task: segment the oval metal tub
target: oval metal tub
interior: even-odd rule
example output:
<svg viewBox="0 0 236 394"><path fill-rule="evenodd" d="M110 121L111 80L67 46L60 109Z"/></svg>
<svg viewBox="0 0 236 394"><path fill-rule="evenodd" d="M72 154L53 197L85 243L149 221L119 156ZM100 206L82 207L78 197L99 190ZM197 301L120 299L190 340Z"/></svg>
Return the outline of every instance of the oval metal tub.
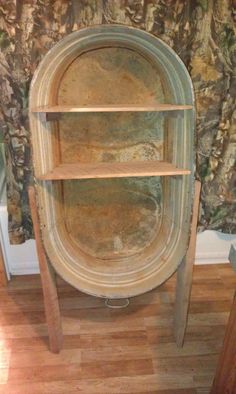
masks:
<svg viewBox="0 0 236 394"><path fill-rule="evenodd" d="M129 27L114 25L103 25L80 30L70 34L49 51L39 66L32 81L30 95L30 121L32 137L34 170L37 181L38 202L43 242L47 255L58 274L75 287L87 293L102 297L119 298L132 296L146 292L162 283L175 272L187 250L188 245L193 196L194 162L194 109L168 110L136 110L143 105L149 108L158 104L185 105L194 106L193 90L190 78L184 65L175 52L160 40L144 31ZM176 167L188 170L189 174L162 176L140 176L131 172L124 176L93 179L71 179L68 175L63 179L45 180L45 174L50 174L54 168L76 168L77 164L106 163L130 163L139 161L154 163L158 161L172 163ZM77 112L71 109L84 107L96 109ZM100 106L113 107L117 110L95 110Z"/></svg>

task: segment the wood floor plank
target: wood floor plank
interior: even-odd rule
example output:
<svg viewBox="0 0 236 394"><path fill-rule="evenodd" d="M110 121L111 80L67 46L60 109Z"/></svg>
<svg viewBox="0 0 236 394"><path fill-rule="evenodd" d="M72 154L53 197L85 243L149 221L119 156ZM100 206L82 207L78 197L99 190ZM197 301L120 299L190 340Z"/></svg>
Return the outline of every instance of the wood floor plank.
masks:
<svg viewBox="0 0 236 394"><path fill-rule="evenodd" d="M0 326L11 326L11 325L15 326L16 320L18 325L37 324L41 324L45 323L45 315L43 311L23 312L5 312L1 311L0 320Z"/></svg>
<svg viewBox="0 0 236 394"><path fill-rule="evenodd" d="M46 335L43 337L24 337L16 338L0 339L0 352L4 350L9 350L14 349L14 352L23 351L27 351L31 354L35 352L36 351L40 351L48 349L48 336Z"/></svg>
<svg viewBox="0 0 236 394"><path fill-rule="evenodd" d="M147 338L146 331L132 331L127 329L126 331L120 332L116 332L109 334L110 333L100 334L100 333L92 335L90 334L80 334L80 349L87 349L96 347L100 346L111 346L109 347L116 346L142 346L147 344Z"/></svg>
<svg viewBox="0 0 236 394"><path fill-rule="evenodd" d="M217 340L213 339L208 341L198 340L200 341L187 342L183 348L177 348L174 342L170 343L160 343L152 347L153 355L154 359L156 357L162 358L160 357L180 357L191 356L191 355L195 356L211 354L218 354L221 348L221 343Z"/></svg>
<svg viewBox="0 0 236 394"><path fill-rule="evenodd" d="M36 324L34 325L29 324L25 325L19 325L11 326L13 325L0 327L0 338L6 339L11 338L21 338L30 337L28 338L42 336L47 336L47 329L46 324Z"/></svg>
<svg viewBox="0 0 236 394"><path fill-rule="evenodd" d="M60 394L73 394L77 393L98 394L116 394L120 393L124 394L133 393L148 393L153 392L158 393L158 391L166 391L169 385L169 390L172 390L172 394L178 392L179 388L182 384L182 390L190 390L186 393L193 393L193 388L191 387L192 381L191 377L186 377L182 381L179 376L174 376L169 383L169 377L162 377L157 374L150 374L152 375L138 376L132 376L116 377L101 379L91 379L71 380L70 382L61 380L49 382L19 382L5 385L2 392L0 387L0 394L11 394L47 394L51 393Z"/></svg>
<svg viewBox="0 0 236 394"><path fill-rule="evenodd" d="M162 390L148 391L148 394L196 394L196 390L194 389L172 389L168 390L168 389L166 390ZM147 391L143 392L139 392L139 394L147 394Z"/></svg>
<svg viewBox="0 0 236 394"><path fill-rule="evenodd" d="M209 384L208 387L204 387L196 388L196 394L209 394Z"/></svg>
<svg viewBox="0 0 236 394"><path fill-rule="evenodd" d="M3 350L1 350L0 361L0 371L3 368L8 368L9 366L9 362L10 358L11 350L5 349Z"/></svg>
<svg viewBox="0 0 236 394"><path fill-rule="evenodd" d="M121 319L117 320L116 318L107 320L106 319L102 319L102 315L99 320L101 321L96 321L96 325L93 320L82 320L80 323L80 332L83 333L102 333L123 332L136 331L145 330L144 318L135 318L135 316L132 320L131 317L128 322L126 319Z"/></svg>
<svg viewBox="0 0 236 394"><path fill-rule="evenodd" d="M150 348L148 345L126 346L112 346L112 352L110 346L106 347L98 348L94 347L89 349L83 349L81 352L81 358L83 362L102 361L106 362L115 361L129 360L136 359L134 360L148 359L152 359L152 353Z"/></svg>
<svg viewBox="0 0 236 394"><path fill-rule="evenodd" d="M207 341L212 339L216 339L220 342L222 342L224 337L225 329L225 325L216 325L215 326L207 325L203 326L203 324L199 330L199 326L189 326L186 331L185 338L187 342L202 341ZM174 342L173 330L172 332L171 328L150 327L147 330L147 334L148 342L151 346L162 343Z"/></svg>
<svg viewBox="0 0 236 394"><path fill-rule="evenodd" d="M144 359L142 360L133 360L111 361L105 363L101 361L85 363L79 363L57 364L56 367L53 365L46 365L26 367L10 368L8 378L8 382L21 382L28 381L32 382L64 380L65 381L69 381L81 379L91 379L111 377L134 376L138 376L149 375L153 373L152 359Z"/></svg>
<svg viewBox="0 0 236 394"><path fill-rule="evenodd" d="M0 368L0 394L1 392L1 385L6 384L8 380L9 368L7 367L5 368ZM8 392L6 391L3 393L5 394Z"/></svg>
<svg viewBox="0 0 236 394"><path fill-rule="evenodd" d="M203 394L209 394L209 390L203 391L196 391L195 389L191 389L155 390L146 389L145 391L135 391L137 393L142 394L198 394L196 393ZM93 387L86 389L81 388L82 383L78 383L78 384L75 388L74 386L67 389L66 393L71 394L79 393L86 394L99 394L120 393L133 394L134 391L126 392L122 389L122 391L117 391L120 390L105 392L107 391L97 391L93 391ZM61 393L66 394L59 390L61 387L56 384L41 384L40 387L37 383L32 385L34 390L34 394L42 394ZM0 385L0 393L3 394L32 394L31 387L30 389L30 384L22 384L24 385L17 386L13 388L13 386L8 386L2 387L2 391ZM93 386L96 383L92 383ZM5 391L9 389L11 391Z"/></svg>
<svg viewBox="0 0 236 394"><path fill-rule="evenodd" d="M182 376L182 374L189 373L187 374L192 374L194 378L197 376L202 375L206 373L210 375L214 373L217 364L218 354L207 354L203 355L197 355L185 356L180 358L172 357L162 357L164 358L157 357L153 358L153 363L154 371L158 373L162 372L167 374L178 373Z"/></svg>
<svg viewBox="0 0 236 394"><path fill-rule="evenodd" d="M213 376L207 372L205 373L203 373L196 376L194 376L194 385L198 390L202 388L211 387L213 382ZM208 389L208 394L210 391L210 389ZM223 393L221 394L225 394L227 393ZM233 392L232 394L234 394Z"/></svg>
<svg viewBox="0 0 236 394"><path fill-rule="evenodd" d="M214 300L206 300L198 302L197 300L197 302L193 300L190 306L189 311L191 314L202 313L227 312L227 314L229 310L231 305L231 300L218 300L220 301Z"/></svg>
<svg viewBox="0 0 236 394"><path fill-rule="evenodd" d="M81 361L81 349L62 349L62 351L57 355L53 353L48 350L40 351L36 351L34 354L34 366L42 366L40 365L49 366L63 365L72 364L79 364ZM14 352L11 357L10 362L10 368L25 368L31 368L32 364L32 356L29 351L25 350L20 352Z"/></svg>
<svg viewBox="0 0 236 394"><path fill-rule="evenodd" d="M178 349L175 344L172 330L175 283L174 276L166 283L149 293L132 299L128 309L118 311L110 310L104 306L104 301L79 292L58 277L59 296L62 312L62 319L64 335L63 351L58 355L48 352L48 343L47 328L44 315L42 293L39 275L14 277L6 289L0 288L0 394L68 394L72 393L105 394L121 393L160 394L205 394L210 391L219 352L221 348L231 305L231 295L234 285L233 272L229 265L198 266L194 267L193 295L191 300L189 320L183 349Z"/></svg>

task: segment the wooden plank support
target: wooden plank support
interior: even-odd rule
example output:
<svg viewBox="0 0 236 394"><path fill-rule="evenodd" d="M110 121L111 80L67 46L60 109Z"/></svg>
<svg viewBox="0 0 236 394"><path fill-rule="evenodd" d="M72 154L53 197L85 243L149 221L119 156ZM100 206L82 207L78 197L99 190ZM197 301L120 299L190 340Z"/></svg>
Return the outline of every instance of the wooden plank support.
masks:
<svg viewBox="0 0 236 394"><path fill-rule="evenodd" d="M54 113L58 113L87 112L131 112L147 112L152 111L156 112L170 111L189 110L193 109L193 105L179 104L181 105L175 104L167 104L155 103L153 104L142 105L138 104L113 104L109 105L77 106L55 105L32 108L30 112L37 113L48 113L50 112Z"/></svg>
<svg viewBox="0 0 236 394"><path fill-rule="evenodd" d="M211 390L210 394L220 394L224 393L231 394L236 394L236 292L235 294L227 326L222 349L219 358L215 376ZM236 244L230 246L229 260L234 270L236 271Z"/></svg>
<svg viewBox="0 0 236 394"><path fill-rule="evenodd" d="M189 169L177 168L174 164L163 161L131 161L129 162L121 162L99 163L84 163L62 164L56 167L51 171L43 175L38 176L39 179L48 180L75 179L111 178L129 177L152 176L160 176L183 175L187 175L191 173Z"/></svg>
<svg viewBox="0 0 236 394"><path fill-rule="evenodd" d="M46 121L56 121L60 120L62 116L61 113L55 113L51 112L49 113L45 113Z"/></svg>
<svg viewBox="0 0 236 394"><path fill-rule="evenodd" d="M1 240L0 242L0 287L6 286L8 282L7 274L6 273L4 259L3 252L1 244Z"/></svg>
<svg viewBox="0 0 236 394"><path fill-rule="evenodd" d="M51 112L39 112L37 113L35 112L36 115L39 115L39 118L41 122L56 121L60 120L62 116L62 113L56 112L57 113Z"/></svg>
<svg viewBox="0 0 236 394"><path fill-rule="evenodd" d="M199 181L195 181L195 192L193 205L192 218L189 246L186 255L180 265L177 271L176 296L175 300L174 319L174 334L177 346L182 347L184 342L184 338L186 329L188 313L191 291L192 282L193 266L195 258L196 244L197 225L198 219L198 215L200 196L201 184Z"/></svg>
<svg viewBox="0 0 236 394"><path fill-rule="evenodd" d="M229 260L234 270L236 271L236 244L232 244L230 250L229 256Z"/></svg>
<svg viewBox="0 0 236 394"><path fill-rule="evenodd" d="M229 320L227 326L223 344L223 347L219 358L215 376L210 394L221 394L225 393L230 394L236 394L236 294L235 294L233 302L231 309Z"/></svg>
<svg viewBox="0 0 236 394"><path fill-rule="evenodd" d="M61 349L63 337L62 332L60 313L57 290L56 283L55 273L53 269L47 259L42 242L41 237L39 220L38 216L36 196L35 188L31 185L28 190L29 199L35 237L40 270L42 285L44 301L45 312L48 329L49 337L49 342L50 350L54 353L59 353Z"/></svg>

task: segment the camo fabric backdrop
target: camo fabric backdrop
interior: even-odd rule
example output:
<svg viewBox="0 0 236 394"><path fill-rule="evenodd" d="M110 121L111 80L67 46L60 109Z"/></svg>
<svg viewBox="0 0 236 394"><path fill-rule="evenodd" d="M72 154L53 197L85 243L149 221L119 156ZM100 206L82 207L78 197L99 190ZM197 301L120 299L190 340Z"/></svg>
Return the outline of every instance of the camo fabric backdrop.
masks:
<svg viewBox="0 0 236 394"><path fill-rule="evenodd" d="M118 0L58 0L52 1L44 0L0 0L0 84L1 90L0 123L5 137L7 161L7 187L10 243L21 243L33 236L27 196L27 187L32 179L32 171L30 147L30 135L27 109L30 81L39 62L56 42L71 32L88 25L107 23L117 23L131 25L150 32L164 41L174 49L184 62L190 72L195 89L197 112L197 176L202 182L200 229L212 229L230 233L236 233L236 173L235 169L236 151L235 101L236 85L236 0Z"/></svg>

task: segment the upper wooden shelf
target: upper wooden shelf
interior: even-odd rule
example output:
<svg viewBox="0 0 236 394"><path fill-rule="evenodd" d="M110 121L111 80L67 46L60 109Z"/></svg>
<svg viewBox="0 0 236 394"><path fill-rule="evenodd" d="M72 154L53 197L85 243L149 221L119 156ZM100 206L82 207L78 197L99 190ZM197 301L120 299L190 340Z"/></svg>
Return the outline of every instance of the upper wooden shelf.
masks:
<svg viewBox="0 0 236 394"><path fill-rule="evenodd" d="M108 178L131 177L154 176L183 175L191 174L191 170L177 168L177 167L170 163L162 161L131 161L129 162L98 163L89 163L61 164L53 169L52 171L38 177L38 179L45 180L54 180L77 179Z"/></svg>
<svg viewBox="0 0 236 394"><path fill-rule="evenodd" d="M31 111L34 113L77 113L77 112L81 113L86 112L86 113L91 112L149 112L156 111L158 112L165 111L188 110L194 107L191 105L186 105L164 104L158 104L142 105L136 104L129 105L131 104L123 105L114 104L112 105L105 105L83 106L62 106L64 105L46 106L33 108Z"/></svg>

